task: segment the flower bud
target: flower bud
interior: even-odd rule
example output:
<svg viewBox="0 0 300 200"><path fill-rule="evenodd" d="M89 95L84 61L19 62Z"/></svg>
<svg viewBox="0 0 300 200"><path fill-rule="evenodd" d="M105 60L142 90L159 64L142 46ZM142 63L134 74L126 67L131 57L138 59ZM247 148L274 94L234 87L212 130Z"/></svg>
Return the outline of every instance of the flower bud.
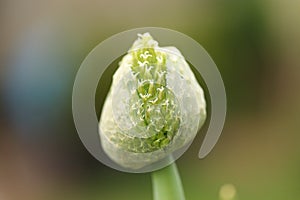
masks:
<svg viewBox="0 0 300 200"><path fill-rule="evenodd" d="M174 47L159 47L157 43L148 32L139 36L127 53L122 59L117 70L113 76L113 81L108 95L104 104L99 125L101 143L103 148L106 153L113 161L126 168L137 169L147 166L160 160L168 156L173 152L183 147L191 142L204 122L206 117L206 105L203 92L188 64L178 49Z"/></svg>

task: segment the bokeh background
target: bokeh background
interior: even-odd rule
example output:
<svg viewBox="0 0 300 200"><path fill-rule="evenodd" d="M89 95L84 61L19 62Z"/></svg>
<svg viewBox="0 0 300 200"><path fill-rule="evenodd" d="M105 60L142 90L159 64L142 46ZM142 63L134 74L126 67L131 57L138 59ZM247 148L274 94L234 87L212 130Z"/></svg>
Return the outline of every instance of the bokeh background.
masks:
<svg viewBox="0 0 300 200"><path fill-rule="evenodd" d="M226 123L220 139L213 151L203 160L198 159L197 154L205 132L200 132L189 150L177 161L183 182L187 200L209 200L228 199L225 194L235 193L234 200L296 200L300 198L300 79L300 1L253 0L249 1L220 0L204 1L188 0L149 1L133 0L126 1L98 0L55 0L49 1L27 0L0 0L0 159L0 200L58 200L63 199L82 200L140 199L147 200L152 199L150 174L130 174L118 172L103 165L92 157L83 146L77 134L73 123L71 107L72 88L76 73L86 55L99 43L113 34L136 27L153 26L169 28L185 33L199 42L209 53L219 68L225 84L228 98L228 110Z"/></svg>

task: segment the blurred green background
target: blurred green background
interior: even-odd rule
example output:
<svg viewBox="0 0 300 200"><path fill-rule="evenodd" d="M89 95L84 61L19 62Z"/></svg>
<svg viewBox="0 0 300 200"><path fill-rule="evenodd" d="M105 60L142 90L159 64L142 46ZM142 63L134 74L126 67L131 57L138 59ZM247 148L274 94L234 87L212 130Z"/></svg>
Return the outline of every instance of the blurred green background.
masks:
<svg viewBox="0 0 300 200"><path fill-rule="evenodd" d="M73 123L71 107L72 88L76 73L86 55L99 43L112 35L125 30L138 27L151 26L170 28L186 34L198 41L209 53L219 68L225 84L228 100L228 110L226 123L220 139L213 151L203 160L198 159L197 154L205 132L205 127L199 134L190 148L177 162L182 178L187 200L212 200L227 199L220 194L236 191L235 200L296 200L300 198L300 96L299 92L300 80L300 1L255 0L251 1L217 0L207 1L185 0L173 1L122 1L94 0L90 1L68 0L39 1L34 0L1 0L0 5L0 170L0 200L31 200L64 199L81 200L118 199L127 200L152 199L150 174L130 174L118 172L103 165L92 157L84 148L78 136Z"/></svg>

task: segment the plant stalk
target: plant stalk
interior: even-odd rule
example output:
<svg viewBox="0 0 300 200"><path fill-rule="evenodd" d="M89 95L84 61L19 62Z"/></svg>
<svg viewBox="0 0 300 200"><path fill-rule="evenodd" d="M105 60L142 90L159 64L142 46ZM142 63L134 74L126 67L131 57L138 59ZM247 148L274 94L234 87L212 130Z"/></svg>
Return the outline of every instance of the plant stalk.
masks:
<svg viewBox="0 0 300 200"><path fill-rule="evenodd" d="M166 167L162 169L152 172L151 176L152 180L153 194L153 200L185 200L184 192L181 181L179 173L175 162L173 162L173 163Z"/></svg>

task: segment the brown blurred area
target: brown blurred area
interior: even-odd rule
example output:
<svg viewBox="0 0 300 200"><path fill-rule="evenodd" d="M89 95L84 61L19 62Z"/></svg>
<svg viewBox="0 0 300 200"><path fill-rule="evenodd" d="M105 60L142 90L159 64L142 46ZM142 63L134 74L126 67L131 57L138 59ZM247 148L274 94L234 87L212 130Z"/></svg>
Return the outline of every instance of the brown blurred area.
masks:
<svg viewBox="0 0 300 200"><path fill-rule="evenodd" d="M149 174L125 174L106 167L92 157L84 148L77 134L72 120L71 101L73 82L81 63L85 57L97 44L114 34L131 28L149 26L165 27L182 32L198 41L209 53L219 68L225 84L228 101L228 113L223 133L215 148L207 158L199 160L197 155L204 133L204 129L191 147L178 162L182 177L187 199L218 199L218 191L223 184L230 183L236 187L238 199L271 199L300 199L300 142L299 130L300 96L299 92L300 80L300 11L300 2L294 1L257 0L251 1L197 1L193 0L185 1L95 1L73 1L1 0L0 5L0 161L0 200L73 199L151 199L151 182Z"/></svg>

